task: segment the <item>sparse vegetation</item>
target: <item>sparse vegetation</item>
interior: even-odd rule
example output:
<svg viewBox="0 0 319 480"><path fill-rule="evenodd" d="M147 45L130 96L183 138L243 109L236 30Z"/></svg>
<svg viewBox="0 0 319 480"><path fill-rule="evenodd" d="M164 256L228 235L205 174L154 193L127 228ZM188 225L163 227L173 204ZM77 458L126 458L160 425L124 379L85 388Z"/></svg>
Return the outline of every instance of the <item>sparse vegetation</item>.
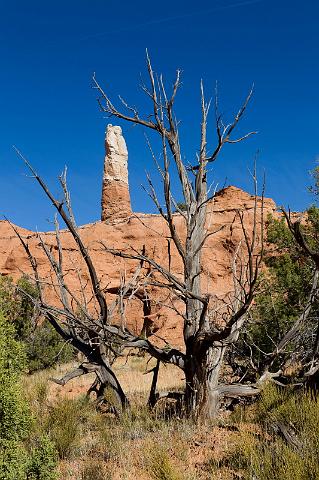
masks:
<svg viewBox="0 0 319 480"><path fill-rule="evenodd" d="M30 296L37 298L37 292L35 287L24 275L19 279L16 286L10 277L5 277L0 275L0 309L8 321L14 325L15 337L18 341L23 343L26 357L26 367L30 373L53 366L58 363L64 363L70 360L74 357L74 351L69 344L64 342L47 320L39 315Z"/></svg>
<svg viewBox="0 0 319 480"><path fill-rule="evenodd" d="M56 447L60 457L59 478L66 480L77 478L84 480L115 480L124 478L130 480L137 478L153 480L235 480L239 478L263 480L288 480L291 472L296 470L296 480L311 480L319 478L315 464L318 460L318 433L319 404L301 389L277 387L270 383L264 389L259 399L253 404L239 406L231 415L225 411L215 425L197 425L187 418L167 417L162 410L147 411L145 404L148 388L144 373L148 358L142 358L138 361L130 356L127 361L118 363L114 367L118 376L127 389L132 406L131 410L118 419L113 414L96 412L93 400L89 401L79 393L77 399L67 398L67 392L61 386L56 397L56 387L47 379L58 372L50 371L45 378L42 371L24 379L25 388L34 397L29 399L38 429L36 437L46 436ZM300 452L283 438L275 424L283 424L293 432L298 445L303 445ZM172 367L170 371L170 386L177 388L181 383L178 371ZM161 375L159 382L159 391L167 389L166 375Z"/></svg>
<svg viewBox="0 0 319 480"><path fill-rule="evenodd" d="M105 466L105 463L96 459L92 459L94 460L88 459L90 460L85 461L83 466L81 470L81 480L112 480L112 476L111 475L107 470Z"/></svg>
<svg viewBox="0 0 319 480"><path fill-rule="evenodd" d="M149 462L150 464L148 469L150 476L153 480L183 480L182 475L172 463L171 456L167 448L166 448L161 445L155 445L149 452Z"/></svg>
<svg viewBox="0 0 319 480"><path fill-rule="evenodd" d="M21 376L26 367L26 357L23 343L17 340L14 325L6 319L0 311L0 382L1 386L0 393L0 480L56 480L56 454L55 447L48 437L36 435L36 419L24 396L21 381Z"/></svg>
<svg viewBox="0 0 319 480"><path fill-rule="evenodd" d="M98 242L103 255L127 261L115 287L106 281L94 265L87 240L75 223L65 173L59 178L64 200L58 200L27 160L18 152L57 211L55 234L35 236L48 265L49 273L38 268L36 248L12 225L33 271L32 280L24 276L15 284L9 277L0 277L0 472L0 480L117 480L121 479L180 480L236 479L257 480L319 480L319 413L317 400L319 363L319 208L311 206L302 220L285 211L267 219L267 246L265 250L264 196L258 197L256 168L253 174L255 191L251 205L236 211L231 222L207 228L209 193L207 178L210 166L227 144L239 143L257 132L252 131L237 137L233 136L252 96L252 89L230 122L223 122L216 89L215 110L216 145L209 154L207 147L208 117L211 101L206 101L202 82L201 95L200 147L193 163L185 164L173 105L181 82L178 70L170 97L161 76L157 77L147 54L147 66L150 86L142 88L153 103L152 114L142 117L120 97L125 113L117 109L94 75L93 83L100 96L99 105L103 112L130 123L140 125L158 135L161 142L162 165L156 160L163 186L163 206L149 177L149 193L157 208L167 232L161 235L167 245L167 258L157 261L156 252L130 245L124 250L111 248L102 241ZM205 270L203 249L208 247L208 238L225 227L229 228L227 252L233 256L230 264L233 286L223 295L215 289L211 274ZM173 346L150 328L154 303L157 317L164 308L176 316L183 346ZM77 259L72 259L72 269L65 269L66 249L61 241L58 214L65 224ZM142 302L141 315L134 328L128 325L126 314L132 300ZM174 201L171 179L171 164L177 172L183 203ZM64 385L80 377L85 377L81 387L63 391ZM315 186L310 190L318 197L319 168L314 171ZM68 373L58 366L61 361L73 367ZM77 273L77 285L71 280L70 270ZM156 297L155 288L164 293ZM74 351L79 354L74 366ZM85 275L77 264L83 263Z"/></svg>
<svg viewBox="0 0 319 480"><path fill-rule="evenodd" d="M79 400L60 399L56 404L51 407L48 414L46 427L57 449L60 458L63 459L69 458L79 444L80 438L80 428L83 417L83 411L81 407L83 406Z"/></svg>
<svg viewBox="0 0 319 480"><path fill-rule="evenodd" d="M243 472L249 479L254 477L261 480L281 479L286 480L294 479L298 480L319 479L319 404L309 394L305 394L302 390L296 392L269 385L264 390L260 399L245 418L255 426L255 432L244 432L233 453L227 460L227 464Z"/></svg>

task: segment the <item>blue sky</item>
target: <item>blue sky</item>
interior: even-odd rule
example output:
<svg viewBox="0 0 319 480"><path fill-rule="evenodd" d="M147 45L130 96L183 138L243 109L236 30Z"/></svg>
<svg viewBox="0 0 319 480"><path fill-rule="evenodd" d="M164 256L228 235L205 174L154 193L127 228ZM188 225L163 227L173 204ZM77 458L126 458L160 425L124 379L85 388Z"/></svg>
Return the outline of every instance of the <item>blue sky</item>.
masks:
<svg viewBox="0 0 319 480"><path fill-rule="evenodd" d="M44 1L0 0L0 160L1 166L0 187L1 203L0 212L17 224L30 228L49 229L47 219L52 217L52 210L39 188L26 174L25 168L12 149L13 143L21 150L54 189L57 176L67 164L75 212L79 224L95 221L100 217L100 198L104 148L104 131L107 123L118 124L116 120L104 119L96 104L96 93L90 86L93 71L114 99L120 93L127 101L140 106L140 112L149 112L150 105L139 88L141 74L145 78L145 48L149 50L156 70L163 73L170 85L176 68L183 69L183 84L176 104L178 116L181 120L181 134L185 158L190 161L195 157L199 139L199 80L203 78L207 95L213 94L216 79L219 84L221 106L227 120L237 108L254 81L255 95L242 125L243 130L258 130L259 134L240 145L229 145L214 167L210 177L222 187L227 182L251 191L249 172L256 151L260 149L259 172L266 171L267 187L265 192L277 202L298 210L304 209L312 200L305 187L310 183L308 171L315 166L319 151L319 87L318 0L260 0L162 1L158 2L144 1L66 0ZM129 169L133 210L154 212L154 208L142 189L146 170L154 171L142 128L122 124L129 151ZM214 130L211 122L210 147L214 145Z"/></svg>

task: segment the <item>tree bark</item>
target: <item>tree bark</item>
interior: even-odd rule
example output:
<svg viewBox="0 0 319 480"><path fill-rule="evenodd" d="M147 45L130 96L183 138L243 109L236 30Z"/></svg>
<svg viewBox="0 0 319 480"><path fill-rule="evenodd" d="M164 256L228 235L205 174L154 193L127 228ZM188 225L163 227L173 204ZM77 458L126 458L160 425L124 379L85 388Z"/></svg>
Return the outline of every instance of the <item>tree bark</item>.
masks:
<svg viewBox="0 0 319 480"><path fill-rule="evenodd" d="M101 385L99 391L98 400L103 400L105 396L107 389L111 389L113 395L112 404L117 414L120 415L129 407L129 402L116 376L106 361L102 360L100 365L96 372L96 373Z"/></svg>
<svg viewBox="0 0 319 480"><path fill-rule="evenodd" d="M188 416L193 416L195 420L204 423L214 419L219 415L220 395L218 388L219 379L225 351L225 347L211 347L201 354L197 354L193 352L186 355L186 362L185 369L186 383L185 398L186 412Z"/></svg>

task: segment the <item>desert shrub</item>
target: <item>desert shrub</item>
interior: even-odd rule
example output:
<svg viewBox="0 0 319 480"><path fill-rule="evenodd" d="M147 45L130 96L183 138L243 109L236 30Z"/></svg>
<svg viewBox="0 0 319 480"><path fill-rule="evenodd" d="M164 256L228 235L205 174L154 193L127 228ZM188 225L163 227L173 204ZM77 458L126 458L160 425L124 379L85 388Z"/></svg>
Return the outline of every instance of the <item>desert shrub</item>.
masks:
<svg viewBox="0 0 319 480"><path fill-rule="evenodd" d="M6 320L0 311L0 440L0 480L55 480L55 449L45 438L38 440L36 445L32 447L33 421L30 410L23 395L20 378L21 373L25 369L26 359L23 344L16 339L14 324Z"/></svg>
<svg viewBox="0 0 319 480"><path fill-rule="evenodd" d="M44 405L48 397L48 379L46 378L42 379L40 378L33 384L34 392L34 396L39 405L42 406Z"/></svg>
<svg viewBox="0 0 319 480"><path fill-rule="evenodd" d="M99 442L100 452L103 456L105 460L110 461L110 460L115 461L120 460L124 449L125 449L125 442L124 437L121 430L119 426L115 428L110 425L104 418L101 418L97 425L98 429Z"/></svg>
<svg viewBox="0 0 319 480"><path fill-rule="evenodd" d="M182 480L183 476L171 462L171 457L167 449L162 446L158 446L149 450L148 455L148 470L151 478L155 480Z"/></svg>
<svg viewBox="0 0 319 480"><path fill-rule="evenodd" d="M142 437L149 432L153 432L166 430L170 426L170 422L166 422L163 418L155 413L150 411L148 407L144 405L133 405L130 411L125 412L121 420L121 424L124 434L128 437Z"/></svg>
<svg viewBox="0 0 319 480"><path fill-rule="evenodd" d="M11 441L1 442L0 455L0 480L57 480L57 474L56 470L57 462L57 457L55 448L51 441L45 437L41 437L36 443L32 449L28 449L24 443L16 441Z"/></svg>
<svg viewBox="0 0 319 480"><path fill-rule="evenodd" d="M71 458L74 453L80 449L82 439L90 428L95 428L93 417L95 418L94 406L86 399L81 397L76 399L60 398L49 411L44 428L54 443L61 459Z"/></svg>
<svg viewBox="0 0 319 480"><path fill-rule="evenodd" d="M15 333L13 325L6 321L0 311L0 383L1 387L0 392L0 437L1 441L20 441L27 437L30 425L30 417L26 401L23 398L19 379L21 371L25 368L25 355L22 344L15 339Z"/></svg>
<svg viewBox="0 0 319 480"><path fill-rule="evenodd" d="M64 342L47 320L44 320L43 323L37 326L25 341L28 365L29 372L34 372L38 370L49 368L57 364L68 362L74 357L74 351L72 347Z"/></svg>
<svg viewBox="0 0 319 480"><path fill-rule="evenodd" d="M260 278L260 287L246 324L238 343L234 349L229 351L229 364L234 366L235 374L240 377L244 374L251 381L256 381L258 375L263 373L265 361L267 357L296 321L304 309L311 290L314 270L314 263L297 244L284 219L277 219L269 216L267 222L267 243L264 260L267 267L263 272ZM310 361L313 353L316 324L319 311L319 301L314 300L311 313L296 335L281 354L277 356L272 365L272 372L281 369L286 371L288 366L293 367L298 377L298 365L304 365ZM305 222L302 227L308 242L312 247L317 249L319 245L319 209L315 207L309 207Z"/></svg>
<svg viewBox="0 0 319 480"><path fill-rule="evenodd" d="M10 321L14 320L16 316L17 310L15 301L14 290L14 286L11 278L7 276L0 275L0 310L5 317Z"/></svg>
<svg viewBox="0 0 319 480"><path fill-rule="evenodd" d="M318 460L309 455L305 455L291 448L279 437L272 440L258 440L252 435L246 434L241 436L240 444L238 448L227 460L224 464L239 472L243 478L249 480L254 478L260 480L272 480L276 479L285 480L315 480L319 478Z"/></svg>
<svg viewBox="0 0 319 480"><path fill-rule="evenodd" d="M253 475L260 480L272 480L276 478L283 480L314 480L319 478L319 472L318 465L308 456L305 458L297 452L288 447L282 439L278 439L273 443L267 442L263 443L259 443L253 448L250 447L248 450L250 457L247 468L251 479Z"/></svg>
<svg viewBox="0 0 319 480"><path fill-rule="evenodd" d="M259 480L271 480L275 479L288 480L308 480L319 479L319 403L302 391L298 392L280 389L270 384L263 391L260 399L251 410L250 421L255 423L261 433L257 435L253 433L243 433L234 452L223 462L235 470L240 470L246 479L255 478ZM279 423L287 426L292 433L295 443L291 444L276 432L276 427Z"/></svg>
<svg viewBox="0 0 319 480"><path fill-rule="evenodd" d="M48 430L53 441L57 449L60 458L64 459L70 457L78 443L78 436L80 428L79 406L76 401L67 399L60 399L53 407L48 419Z"/></svg>
<svg viewBox="0 0 319 480"><path fill-rule="evenodd" d="M101 459L108 464L127 471L134 471L136 465L146 471L149 478L181 478L186 479L185 475L179 473L177 466L182 465L187 461L187 449L184 445L193 437L194 429L194 424L185 420L170 419L168 420L162 417L157 417L156 412L150 410L146 407L135 403L132 397L131 411L125 413L119 418L115 418L108 415L104 416L96 416L94 425L95 429L95 443L91 450L90 455ZM172 452L165 452L165 445L172 445ZM159 450L163 444L162 450L158 454L157 449L152 448L154 444L159 445ZM177 467L169 460L173 454Z"/></svg>
<svg viewBox="0 0 319 480"><path fill-rule="evenodd" d="M22 443L18 441L13 440L9 441L1 440L0 449L0 480L27 480L27 470L28 458L27 453Z"/></svg>
<svg viewBox="0 0 319 480"><path fill-rule="evenodd" d="M72 347L64 342L47 320L39 320L33 304L28 295L37 298L37 291L34 285L24 275L17 283L18 289L11 278L6 276L0 276L0 309L8 321L14 325L15 335L16 339L24 343L26 355L26 364L29 371L32 372L69 361L74 357L74 351ZM21 293L24 292L29 295Z"/></svg>
<svg viewBox="0 0 319 480"><path fill-rule="evenodd" d="M90 460L85 462L81 470L81 480L110 480L113 478L112 477L111 473L107 471L104 463L98 460L94 459L95 460Z"/></svg>
<svg viewBox="0 0 319 480"><path fill-rule="evenodd" d="M16 337L20 340L25 340L30 334L33 328L33 324L37 314L33 304L28 295L37 298L37 291L34 285L24 276L23 276L18 280L17 285L13 282L12 278L8 276L0 276L0 309L7 320L14 325ZM23 290L27 295L22 294L21 290Z"/></svg>
<svg viewBox="0 0 319 480"><path fill-rule="evenodd" d="M253 321L250 327L250 332L254 340L258 340L258 345L261 350L268 352L273 350L274 346L273 342L277 342L291 326L300 314L311 289L313 271L311 259L307 258L295 242L284 220L277 220L270 217L268 220L267 237L270 246L265 258L265 262L268 268L268 272L263 279L263 285L269 287L264 289L257 298ZM312 223L308 230L314 231Z"/></svg>
<svg viewBox="0 0 319 480"><path fill-rule="evenodd" d="M128 441L143 440L151 433L156 432L163 432L170 427L167 423L156 418L149 410L146 406L137 406L132 404L131 411L125 412L120 419L115 419L111 417L105 417L101 416L97 417L95 425L99 438L99 444L103 452L103 457L107 460L119 461L124 454L125 457L125 446Z"/></svg>
<svg viewBox="0 0 319 480"><path fill-rule="evenodd" d="M28 480L56 480L57 476L56 470L57 462L57 453L54 445L48 436L44 435L36 440L35 444L32 449L27 466L27 476Z"/></svg>

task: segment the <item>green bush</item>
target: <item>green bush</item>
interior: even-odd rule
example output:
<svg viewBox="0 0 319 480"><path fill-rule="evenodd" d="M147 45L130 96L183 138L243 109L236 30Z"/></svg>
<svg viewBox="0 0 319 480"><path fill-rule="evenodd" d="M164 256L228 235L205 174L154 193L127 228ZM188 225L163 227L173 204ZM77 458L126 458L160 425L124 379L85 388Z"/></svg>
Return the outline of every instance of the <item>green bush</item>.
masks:
<svg viewBox="0 0 319 480"><path fill-rule="evenodd" d="M224 463L236 470L240 470L244 479L272 480L276 479L285 480L312 480L319 479L319 403L305 393L279 389L275 386L270 384L263 391L260 399L251 411L250 421L255 423L260 428L261 434L243 433L236 449ZM280 435L276 431L277 424L283 424L289 429L294 439L294 445L290 444Z"/></svg>
<svg viewBox="0 0 319 480"><path fill-rule="evenodd" d="M25 341L28 366L29 371L32 372L39 370L48 368L61 363L66 363L74 358L74 351L72 347L64 342L47 320L45 320L42 324L38 325Z"/></svg>
<svg viewBox="0 0 319 480"><path fill-rule="evenodd" d="M61 398L51 409L47 422L47 430L51 439L54 443L61 459L65 459L71 457L74 451L79 444L82 423L85 406L81 400L74 400L65 398Z"/></svg>
<svg viewBox="0 0 319 480"><path fill-rule="evenodd" d="M31 424L31 417L26 403L22 395L21 386L19 382L20 373L25 367L25 356L22 345L15 338L15 331L13 325L6 321L1 311L0 314L0 383L1 387L0 392L0 480L23 480L26 478L27 454L22 441L27 438Z"/></svg>
<svg viewBox="0 0 319 480"><path fill-rule="evenodd" d="M171 462L171 458L167 449L158 445L156 448L152 448L149 453L149 468L148 468L150 476L153 480L182 480L182 475Z"/></svg>
<svg viewBox="0 0 319 480"><path fill-rule="evenodd" d="M248 379L247 371L251 376L250 381L256 381L256 373L262 374L267 354L271 354L276 346L296 321L304 309L311 291L314 268L312 259L304 253L295 241L284 219L279 220L269 216L267 222L267 246L264 259L267 267L263 272L260 278L260 289L251 309L249 318L234 354L238 356L230 363L244 365L238 375L242 376L244 372ZM319 301L314 300L311 314L298 333L275 360L272 366L272 371L283 369L289 364L298 365L299 361L304 364L311 360L313 349L314 339L313 332L316 327L317 318L319 311ZM318 237L319 231L319 208L311 207L308 211L307 219L302 227L311 246L317 249L319 245ZM250 365L252 357L254 368Z"/></svg>
<svg viewBox="0 0 319 480"><path fill-rule="evenodd" d="M57 453L55 447L53 443L48 436L44 435L36 441L36 443L31 452L27 467L27 476L28 480L56 480L57 476L56 470L57 460Z"/></svg>
<svg viewBox="0 0 319 480"><path fill-rule="evenodd" d="M12 440L13 441L1 441L0 452L0 480L27 480L27 472L28 458L26 450L21 442Z"/></svg>
<svg viewBox="0 0 319 480"><path fill-rule="evenodd" d="M45 438L40 438L32 448L32 428L33 424L31 414L23 394L20 379L21 372L25 369L26 359L23 344L17 340L14 325L5 319L1 311L0 313L0 440L0 480L52 480L56 479L55 470L56 465L54 445Z"/></svg>
<svg viewBox="0 0 319 480"><path fill-rule="evenodd" d="M59 363L64 363L70 361L74 356L74 351L72 347L64 342L59 335L47 320L39 319L32 302L28 295L37 299L38 293L34 285L24 275L17 283L17 288L10 277L0 276L0 309L8 321L14 325L16 339L22 342L25 346L27 369L31 372L47 368L55 365Z"/></svg>
<svg viewBox="0 0 319 480"><path fill-rule="evenodd" d="M0 437L1 441L19 441L25 439L28 433L30 426L30 416L26 401L23 398L19 379L21 371L25 368L25 355L22 344L15 339L15 331L13 325L7 322L0 311L0 383L1 387L0 392Z"/></svg>

